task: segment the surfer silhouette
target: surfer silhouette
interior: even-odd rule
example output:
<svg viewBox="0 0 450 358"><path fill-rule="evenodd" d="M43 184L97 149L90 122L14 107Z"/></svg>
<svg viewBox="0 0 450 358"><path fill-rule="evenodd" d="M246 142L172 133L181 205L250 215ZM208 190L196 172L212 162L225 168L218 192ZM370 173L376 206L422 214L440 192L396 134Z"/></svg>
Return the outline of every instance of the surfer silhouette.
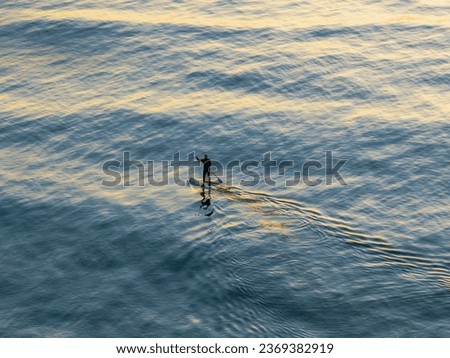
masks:
<svg viewBox="0 0 450 358"><path fill-rule="evenodd" d="M211 171L210 173L211 166L212 164L210 159L209 159L207 154L204 154L204 158L203 159L199 159L196 155L196 159L202 163L203 165L203 180L202 187L204 187L206 181L206 175L208 175L209 186L210 184L211 186Z"/></svg>

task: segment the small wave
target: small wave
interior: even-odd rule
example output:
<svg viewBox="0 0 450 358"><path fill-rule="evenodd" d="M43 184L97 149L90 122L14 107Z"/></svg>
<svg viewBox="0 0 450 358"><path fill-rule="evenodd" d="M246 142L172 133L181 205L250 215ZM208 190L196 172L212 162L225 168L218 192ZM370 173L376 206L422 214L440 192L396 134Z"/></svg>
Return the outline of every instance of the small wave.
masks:
<svg viewBox="0 0 450 358"><path fill-rule="evenodd" d="M233 230L232 235L239 237L244 231L251 230L256 237L265 236L264 233L277 235L277 240L284 237L298 240L301 236L308 239L304 242L292 241L294 245L306 246L313 245L324 245L323 249L328 251L324 256L333 255L333 251L343 244L347 245L355 250L362 250L368 260L361 265L369 267L380 265L390 266L399 269L399 276L403 275L404 270L429 278L429 284L447 288L450 276L450 263L443 259L425 256L418 253L397 248L387 239L363 234L348 223L336 218L327 217L318 210L306 207L299 202L279 198L263 193L247 191L238 187L218 186L217 191L217 200L221 202L225 224L217 230L226 232L233 227L233 221L238 218L231 211L245 216L244 221L248 227L239 226L237 230ZM235 208L242 205L241 209Z"/></svg>

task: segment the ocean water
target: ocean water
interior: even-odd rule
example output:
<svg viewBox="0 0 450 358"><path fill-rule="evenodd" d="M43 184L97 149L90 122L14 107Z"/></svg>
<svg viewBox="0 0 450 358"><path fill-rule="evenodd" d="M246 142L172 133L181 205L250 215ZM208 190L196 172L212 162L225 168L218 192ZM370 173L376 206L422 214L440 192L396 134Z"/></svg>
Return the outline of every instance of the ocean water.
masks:
<svg viewBox="0 0 450 358"><path fill-rule="evenodd" d="M2 0L0 10L0 337L450 337L450 159L450 6L448 1L292 1L238 1ZM203 216L201 189L190 185L138 186L136 167L118 186L104 187L102 165L109 160L122 160L125 151L135 160L154 161L157 175L172 174L160 161L206 152L219 163L261 159L268 151L275 160L292 160L297 164L283 173L274 172L275 187L262 180L252 186L243 185L244 174L222 175L224 183L211 189L212 216ZM282 185L307 159L325 163L325 151L333 152L334 161L347 160L340 172L347 185ZM314 178L323 178L324 169L312 172ZM260 166L256 171L265 178Z"/></svg>

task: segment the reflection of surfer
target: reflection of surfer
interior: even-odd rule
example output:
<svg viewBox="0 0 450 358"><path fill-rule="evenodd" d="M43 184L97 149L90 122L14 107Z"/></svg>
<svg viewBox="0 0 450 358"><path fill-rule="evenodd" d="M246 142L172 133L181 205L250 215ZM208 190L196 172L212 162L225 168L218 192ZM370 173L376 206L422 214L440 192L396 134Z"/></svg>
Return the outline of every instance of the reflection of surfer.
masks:
<svg viewBox="0 0 450 358"><path fill-rule="evenodd" d="M211 203L211 188L209 188L207 193L205 193L205 188L203 187L201 194L202 198L200 208L205 211L205 216L211 216L214 211L214 209Z"/></svg>

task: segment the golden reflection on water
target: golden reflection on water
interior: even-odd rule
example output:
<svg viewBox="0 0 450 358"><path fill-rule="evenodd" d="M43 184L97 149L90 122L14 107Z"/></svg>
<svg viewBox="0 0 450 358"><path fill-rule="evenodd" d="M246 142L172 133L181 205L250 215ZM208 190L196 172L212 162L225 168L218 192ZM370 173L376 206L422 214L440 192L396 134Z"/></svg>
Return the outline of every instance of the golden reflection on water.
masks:
<svg viewBox="0 0 450 358"><path fill-rule="evenodd" d="M398 96L398 100L388 106L384 103L368 103L356 106L349 100L328 98L291 98L282 94L248 93L241 91L222 91L218 89L197 89L188 94L175 91L159 91L151 88L137 90L118 74L123 91L112 88L110 83L96 83L92 86L66 77L71 73L51 73L51 77L38 81L35 65L49 65L55 58L41 56L30 63L19 54L15 56L10 54L7 59L15 65L20 76L33 78L39 88L35 94L0 93L3 111L35 117L50 115L66 115L84 111L99 113L127 109L143 115L163 113L170 114L189 111L198 115L245 113L252 114L279 112L288 112L299 118L328 114L335 117L336 110L341 110L337 116L343 121L367 117L394 120L422 119L428 121L446 120L450 109L450 94L431 87L412 88L388 87L384 84L390 72L367 66L343 69L336 74L324 74L323 85L344 78L363 82L364 87L375 89L388 96ZM344 2L325 2L321 4L295 6L291 1L279 1L275 7L272 2L253 3L240 15L225 13L221 16L213 16L201 10L208 8L209 2L199 1L194 5L182 5L150 11L140 11L105 9L66 9L40 10L20 9L8 10L11 16L0 21L4 24L20 21L44 19L62 21L75 20L159 25L163 24L238 29L274 29L278 31L287 31L320 27L331 28L345 26L404 24L415 25L439 25L447 28L450 23L450 15L445 12L435 15L414 13L406 7L397 7L389 13L381 4L364 4L358 1ZM340 55L351 56L361 54L372 63L388 60L398 63L407 62L413 57L415 61L426 60L429 54L407 46L393 51L379 51L379 41L359 42L358 46L343 38L314 38L306 42L263 41L243 48L233 48L233 57L251 57L263 54L280 57L280 61L273 59L274 64L286 62L290 55L294 58L300 54L304 60L313 60L325 55ZM264 64L248 62L244 64L216 62L208 64L210 70L233 74L264 71ZM224 47L219 38L193 44L189 43L192 51L198 52ZM73 77L95 70L97 64L88 62L71 69ZM110 67L107 71L131 71L123 60L123 67ZM0 80L13 82L18 80L14 75L5 74ZM204 61L192 62L192 71L204 67ZM366 78L379 80L381 88L377 88L377 83L365 83ZM440 0L425 4L438 6L446 4ZM160 74L142 73L142 76L164 76ZM254 14L255 6L261 11ZM327 67L325 63L321 68L325 71Z"/></svg>
<svg viewBox="0 0 450 358"><path fill-rule="evenodd" d="M386 25L404 23L425 25L430 24L447 26L450 22L450 16L444 13L439 16L422 14L402 13L397 10L388 12L378 4L370 4L364 3L362 7L360 2L330 2L329 7L313 5L311 9L307 6L289 6L293 1L278 1L276 6L266 3L265 11L261 11L258 15L254 15L250 12L244 12L240 15L233 14L217 16L208 15L198 10L208 8L209 2L203 1L196 1L196 9L191 9L181 6L173 10L163 9L156 11L138 11L106 9L80 9L66 10L62 9L52 10L30 10L26 9L14 10L14 19L10 18L9 22L37 19L62 20L100 21L113 22L132 22L138 24L150 24L154 25L167 24L183 26L220 27L239 29L259 29L270 28L285 31L308 28L325 25L329 27L340 26L360 26L378 24Z"/></svg>
<svg viewBox="0 0 450 358"><path fill-rule="evenodd" d="M321 99L309 100L289 99L282 96L259 94L223 92L215 89L195 91L190 94L173 94L151 90L134 92L123 96L114 98L106 93L102 95L94 94L91 98L84 92L82 97L88 97L80 102L75 98L70 102L63 98L57 101L47 97L34 98L33 96L23 97L14 96L8 93L0 93L0 99L3 111L14 113L19 116L28 115L32 118L47 116L63 116L72 114L82 111L88 111L92 113L102 113L126 109L142 115L169 114L175 114L185 111L194 113L198 116L204 115L248 114L282 112L294 114L299 121L306 116L320 116L326 114L335 117L334 110L343 110L345 113L339 113L339 120L343 122L356 120L360 118L370 118L384 120L410 120L443 121L447 120L450 109L450 95L436 93L428 94L419 91L410 101L399 101L388 107L378 103L370 103L353 106L351 100L325 100ZM282 133L291 131L288 127L276 126L275 130ZM416 109L413 113L411 107L416 103L425 103L429 104ZM260 124L264 123L264 119L260 119Z"/></svg>

